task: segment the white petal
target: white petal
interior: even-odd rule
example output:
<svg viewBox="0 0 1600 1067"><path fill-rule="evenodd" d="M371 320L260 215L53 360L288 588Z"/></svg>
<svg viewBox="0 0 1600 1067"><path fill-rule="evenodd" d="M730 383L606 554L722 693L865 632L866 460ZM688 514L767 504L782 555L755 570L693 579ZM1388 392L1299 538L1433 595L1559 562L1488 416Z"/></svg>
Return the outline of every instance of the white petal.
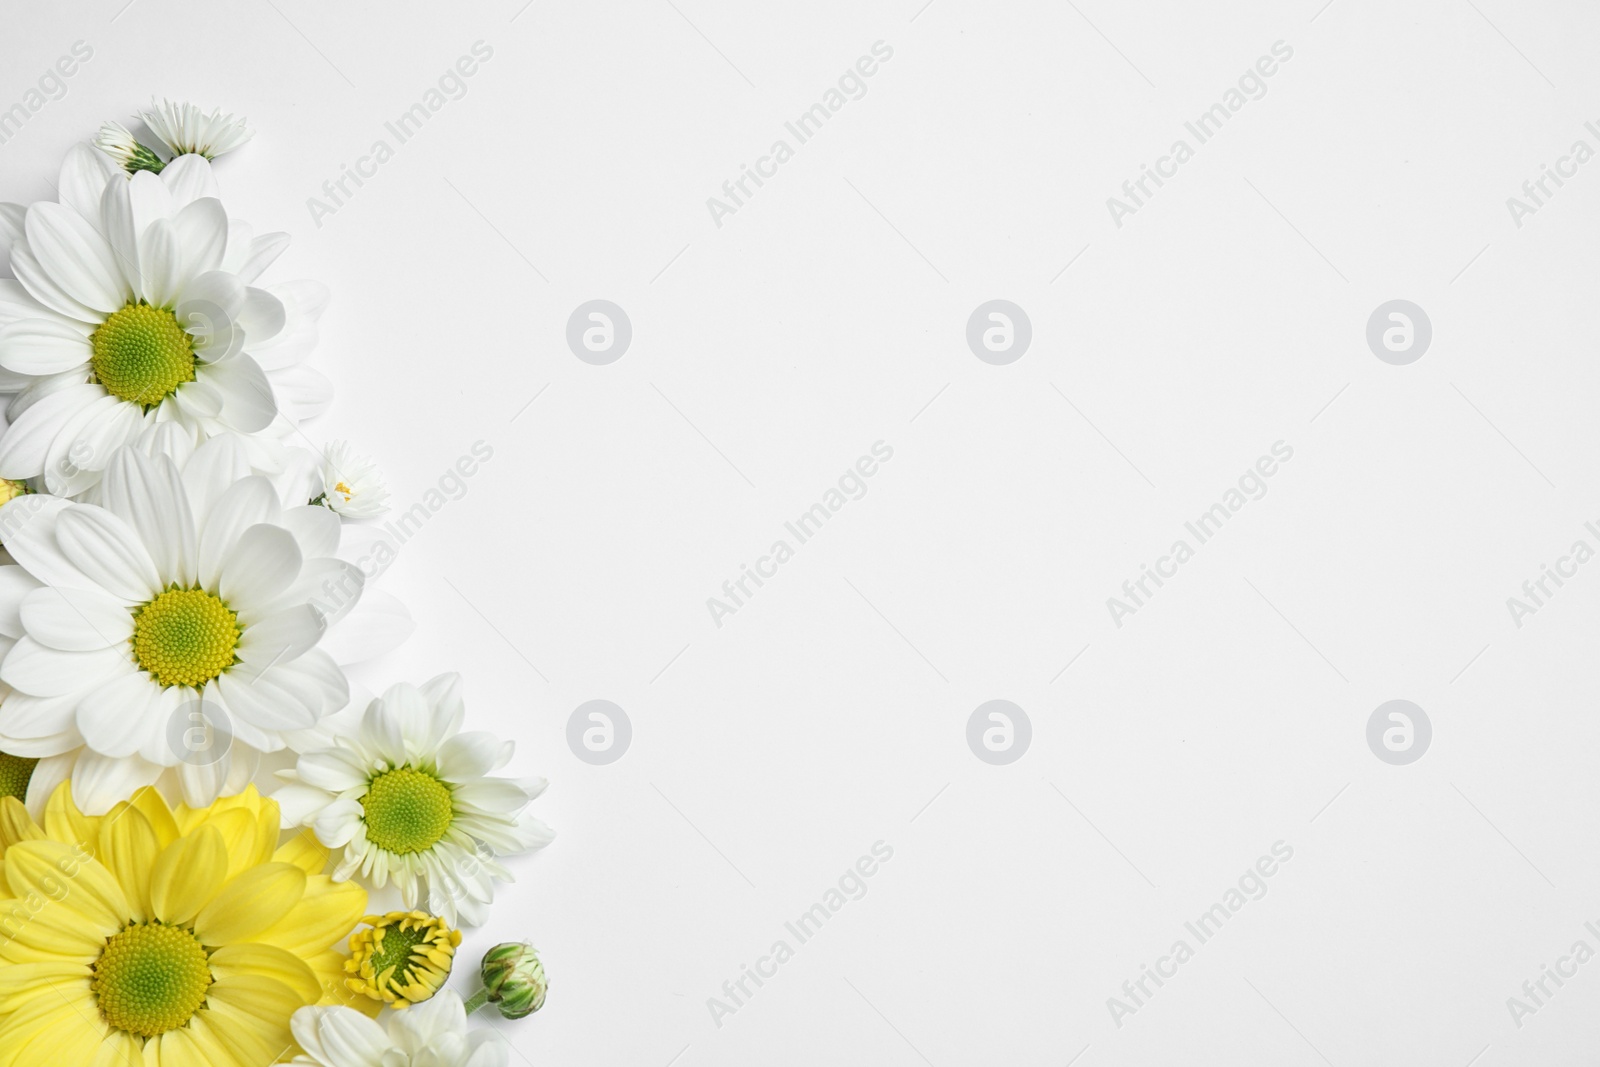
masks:
<svg viewBox="0 0 1600 1067"><path fill-rule="evenodd" d="M97 325L105 320L105 315L87 307L72 297L46 270L26 241L14 245L11 252L11 267L16 279L30 296L53 312L74 320Z"/></svg>
<svg viewBox="0 0 1600 1067"><path fill-rule="evenodd" d="M13 754L28 755L15 745L15 739L40 739L63 738L67 740L66 748L81 744L81 736L77 734L75 723L76 694L45 697L16 692L8 695L0 706L0 732L7 740L4 747Z"/></svg>
<svg viewBox="0 0 1600 1067"><path fill-rule="evenodd" d="M93 352L88 340L81 330L59 318L19 320L0 327L0 366L19 374L32 375L55 374L86 367Z"/></svg>
<svg viewBox="0 0 1600 1067"><path fill-rule="evenodd" d="M215 271L221 266L226 248L228 224L227 216L220 201L213 197L205 197L193 201L179 210L173 218L173 225L186 275L191 278L210 271Z"/></svg>
<svg viewBox="0 0 1600 1067"><path fill-rule="evenodd" d="M20 617L30 636L51 648L71 652L85 652L118 646L133 635L133 616L128 607L97 590L43 587L31 592L21 606Z"/></svg>
<svg viewBox="0 0 1600 1067"><path fill-rule="evenodd" d="M197 369L197 376L222 394L223 402L222 420L232 428L245 433L259 432L271 424L279 411L270 381L258 363L250 355L241 354Z"/></svg>
<svg viewBox="0 0 1600 1067"><path fill-rule="evenodd" d="M313 506L305 505L285 509L280 523L293 534L305 558L330 557L337 552L340 542L342 523L330 509L319 505Z"/></svg>
<svg viewBox="0 0 1600 1067"><path fill-rule="evenodd" d="M470 731L451 737L437 752L437 761L440 774L451 781L463 781L482 777L501 767L510 759L515 747L512 741L504 741L486 731Z"/></svg>
<svg viewBox="0 0 1600 1067"><path fill-rule="evenodd" d="M179 294L183 278L183 265L176 236L170 219L160 218L149 225L138 241L138 265L142 295L146 301L155 306L171 307Z"/></svg>
<svg viewBox="0 0 1600 1067"><path fill-rule="evenodd" d="M161 179L171 192L175 206L181 207L201 197L216 197L218 193L217 184L209 161L197 154L184 154L170 161L160 174Z"/></svg>
<svg viewBox="0 0 1600 1067"><path fill-rule="evenodd" d="M0 507L0 540L12 557L37 580L47 585L89 588L94 585L62 552L56 540L57 523L62 513L73 505L59 498L40 494L30 494L13 500Z"/></svg>
<svg viewBox="0 0 1600 1067"><path fill-rule="evenodd" d="M56 521L56 539L67 559L100 588L131 603L140 603L151 599L163 588L155 566L138 535L122 520L103 508L78 504L61 514Z"/></svg>
<svg viewBox="0 0 1600 1067"><path fill-rule="evenodd" d="M165 735L167 723L156 721L151 711L161 691L148 675L140 672L116 677L84 694L78 706L76 718L78 728L88 746L100 754L121 758L130 757L138 753L150 734Z"/></svg>
<svg viewBox="0 0 1600 1067"><path fill-rule="evenodd" d="M261 235L250 240L244 259L233 268L234 272L247 284L253 283L290 245L290 234L281 232Z"/></svg>
<svg viewBox="0 0 1600 1067"><path fill-rule="evenodd" d="M59 189L61 202L89 221L98 224L103 187L113 178L121 178L117 166L109 157L80 141L69 150L59 174Z"/></svg>
<svg viewBox="0 0 1600 1067"><path fill-rule="evenodd" d="M217 589L223 565L233 552L244 532L259 523L270 522L281 512L281 506L270 481L260 476L250 476L237 481L222 494L203 519L199 541L199 581L206 589Z"/></svg>
<svg viewBox="0 0 1600 1067"><path fill-rule="evenodd" d="M213 684L230 713L269 733L281 730L303 729L315 724L319 709L309 708L273 683L273 677L280 668L272 668L259 675L246 673L247 665L219 676Z"/></svg>
<svg viewBox="0 0 1600 1067"><path fill-rule="evenodd" d="M73 299L87 307L108 315L122 308L131 296L131 289L124 280L109 244L76 212L59 204L41 202L30 206L26 221L26 235L29 248L54 281Z"/></svg>
<svg viewBox="0 0 1600 1067"><path fill-rule="evenodd" d="M310 605L302 605L283 610L245 628L238 650L238 656L247 666L264 670L276 664L296 660L318 644L325 625L319 613Z"/></svg>
<svg viewBox="0 0 1600 1067"><path fill-rule="evenodd" d="M284 305L275 296L263 289L248 287L246 291L246 303L239 313L239 322L245 331L248 344L254 345L268 341L279 334L285 326L286 317Z"/></svg>
<svg viewBox="0 0 1600 1067"><path fill-rule="evenodd" d="M387 654L400 646L415 631L415 623L405 605L392 595L382 590L365 589L359 601L331 628L320 646L341 665L361 663Z"/></svg>
<svg viewBox="0 0 1600 1067"><path fill-rule="evenodd" d="M98 384L82 384L61 389L39 400L18 416L0 439L0 477L19 479L37 477L44 472L49 448L63 425L85 407L109 394Z"/></svg>
<svg viewBox="0 0 1600 1067"><path fill-rule="evenodd" d="M22 692L41 697L61 696L82 692L116 674L136 671L126 650L106 649L90 652L64 652L48 648L30 637L23 637L0 664L0 679Z"/></svg>
<svg viewBox="0 0 1600 1067"><path fill-rule="evenodd" d="M136 439L145 417L139 405L128 403L108 394L87 404L61 423L46 453L44 471L46 487L50 492L63 496L75 496L99 482L101 473L115 451Z"/></svg>
<svg viewBox="0 0 1600 1067"><path fill-rule="evenodd" d="M313 821L313 829L319 841L329 848L338 848L346 845L361 827L362 809L358 801L351 799L338 799L322 810Z"/></svg>
<svg viewBox="0 0 1600 1067"><path fill-rule="evenodd" d="M80 756L72 776L73 800L84 813L91 816L104 815L116 804L127 800L138 789L155 783L162 771L161 766L135 756L120 758L103 756L86 749Z"/></svg>
<svg viewBox="0 0 1600 1067"><path fill-rule="evenodd" d="M218 594L236 610L249 617L274 601L298 578L302 564L300 548L291 532L273 524L258 524L245 530L222 561Z"/></svg>
<svg viewBox="0 0 1600 1067"><path fill-rule="evenodd" d="M134 448L125 448L113 457L103 484L105 507L135 530L151 557L162 586L193 583L197 575L197 538L190 506L175 464L169 459L151 459Z"/></svg>
<svg viewBox="0 0 1600 1067"><path fill-rule="evenodd" d="M367 781L370 772L350 749L336 748L301 755L297 764L297 773L308 786L330 793L340 793L360 786Z"/></svg>
<svg viewBox="0 0 1600 1067"><path fill-rule="evenodd" d="M15 565L0 566L0 635L15 639L24 635L21 618L21 606L28 595L43 586L22 567Z"/></svg>

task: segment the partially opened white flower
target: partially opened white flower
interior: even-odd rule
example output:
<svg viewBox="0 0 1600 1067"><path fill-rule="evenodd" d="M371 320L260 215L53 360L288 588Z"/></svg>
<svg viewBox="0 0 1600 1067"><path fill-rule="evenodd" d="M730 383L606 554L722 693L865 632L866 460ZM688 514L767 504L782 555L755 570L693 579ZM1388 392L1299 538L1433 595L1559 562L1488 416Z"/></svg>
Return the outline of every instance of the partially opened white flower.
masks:
<svg viewBox="0 0 1600 1067"><path fill-rule="evenodd" d="M382 1025L350 1007L303 1007L292 1016L291 1029L302 1051L291 1063L311 1067L506 1067L510 1055L502 1037L488 1028L469 1029L462 1001L453 991L445 990L426 1001L399 1011L389 1011Z"/></svg>
<svg viewBox="0 0 1600 1067"><path fill-rule="evenodd" d="M130 173L140 170L148 170L159 173L166 163L150 149L138 141L131 132L119 123L108 121L102 124L95 141L95 146L105 153L120 167Z"/></svg>
<svg viewBox="0 0 1600 1067"><path fill-rule="evenodd" d="M0 508L0 540L19 565L0 568L0 680L8 689L0 703L0 752L41 760L28 789L30 802L69 775L80 807L94 815L170 773L190 804L204 804L254 772L259 754L283 749L285 733L307 729L348 703L345 673L322 645L329 630L357 605L365 582L359 568L336 557L342 525L326 508L286 507L267 477L241 474L238 441L219 437L202 446L180 472L174 460L126 448L114 455L102 489L104 507L42 495L21 496Z"/></svg>
<svg viewBox="0 0 1600 1067"><path fill-rule="evenodd" d="M213 159L247 142L254 134L243 121L214 108L208 115L191 103L163 100L159 105L152 99L151 108L140 110L139 115L154 134L178 156L190 153Z"/></svg>
<svg viewBox="0 0 1600 1067"><path fill-rule="evenodd" d="M370 705L356 730L333 739L331 747L302 753L294 770L281 773L289 781L273 795L282 808L285 825L310 825L323 845L342 853L332 877L343 881L359 873L364 883L381 887L393 880L408 909L418 906L426 889L425 907L453 924L479 925L485 921L495 882L513 880L497 859L538 849L553 839L554 833L525 809L546 788L544 779L515 780L488 776L509 762L515 745L485 732L460 732L464 714L460 676L446 673L420 687L397 683Z"/></svg>
<svg viewBox="0 0 1600 1067"><path fill-rule="evenodd" d="M317 500L344 518L358 520L376 517L388 511L389 492L377 465L369 458L354 454L346 442L336 441L328 444L323 453L322 482Z"/></svg>
<svg viewBox="0 0 1600 1067"><path fill-rule="evenodd" d="M230 221L218 198L209 162L197 155L180 156L160 173L123 174L102 154L80 144L70 154L61 174L61 201L0 208L0 238L9 238L14 279L0 279L0 392L16 393L6 413L11 424L0 443L0 478L43 478L47 491L72 496L97 481L113 453L151 423L176 420L200 435L259 432L271 426L281 407L276 379L255 355L287 326L285 299L251 284L288 244L282 233L256 237ZM282 361L290 364L305 354L297 348Z"/></svg>

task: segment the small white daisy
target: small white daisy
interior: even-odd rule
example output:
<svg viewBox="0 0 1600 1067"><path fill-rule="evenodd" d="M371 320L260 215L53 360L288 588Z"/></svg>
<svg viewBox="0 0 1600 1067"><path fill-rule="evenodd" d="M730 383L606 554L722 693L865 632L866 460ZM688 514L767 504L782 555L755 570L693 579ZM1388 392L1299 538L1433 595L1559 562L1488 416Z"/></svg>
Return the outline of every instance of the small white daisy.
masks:
<svg viewBox="0 0 1600 1067"><path fill-rule="evenodd" d="M302 1053L289 1063L306 1067L506 1067L510 1055L502 1037L489 1028L469 1029L463 1003L455 993L445 989L429 1000L400 1011L389 1011L383 1025L348 1007L304 1007L295 1012L290 1026Z"/></svg>
<svg viewBox="0 0 1600 1067"><path fill-rule="evenodd" d="M254 135L244 122L215 108L209 115L187 102L179 103L163 100L158 106L152 98L152 106L138 113L153 133L177 155L197 154L211 160L246 143Z"/></svg>
<svg viewBox="0 0 1600 1067"><path fill-rule="evenodd" d="M453 924L480 925L485 921L495 882L513 880L497 859L533 851L552 841L554 833L525 809L546 788L544 779L517 780L487 776L510 761L515 745L485 732L460 733L464 712L460 676L446 673L420 687L398 683L370 705L353 734L334 738L332 747L302 753L294 770L279 772L288 782L275 793L286 825L310 825L324 846L342 853L332 876L341 882L357 874L369 885L381 887L393 880L407 908L417 908L426 889L426 908Z"/></svg>
<svg viewBox="0 0 1600 1067"><path fill-rule="evenodd" d="M376 517L388 511L389 492L377 465L369 458L355 455L345 441L335 441L325 448L322 469L322 486L320 494L313 502L325 505L345 519L358 520Z"/></svg>

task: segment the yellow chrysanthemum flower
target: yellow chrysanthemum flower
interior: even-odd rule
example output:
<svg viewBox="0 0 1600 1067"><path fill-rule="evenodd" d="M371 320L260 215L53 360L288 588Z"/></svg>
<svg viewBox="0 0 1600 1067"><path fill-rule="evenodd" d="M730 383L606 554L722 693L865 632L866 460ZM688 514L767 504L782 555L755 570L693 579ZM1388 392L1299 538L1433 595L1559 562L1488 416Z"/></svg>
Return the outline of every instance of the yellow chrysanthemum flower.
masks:
<svg viewBox="0 0 1600 1067"><path fill-rule="evenodd" d="M327 852L302 834L280 849L278 805L251 789L203 808L171 807L148 788L100 818L81 815L64 784L52 796L40 826L14 797L0 800L0 1067L127 1067L255 1067L276 1062L293 1047L289 1019L299 1007L343 999L343 955L336 950L366 910L366 891L322 875Z"/></svg>
<svg viewBox="0 0 1600 1067"><path fill-rule="evenodd" d="M349 941L351 956L344 966L349 975L345 984L353 992L399 1009L430 999L448 979L462 935L440 918L419 911L397 912L364 917L370 928L353 934Z"/></svg>

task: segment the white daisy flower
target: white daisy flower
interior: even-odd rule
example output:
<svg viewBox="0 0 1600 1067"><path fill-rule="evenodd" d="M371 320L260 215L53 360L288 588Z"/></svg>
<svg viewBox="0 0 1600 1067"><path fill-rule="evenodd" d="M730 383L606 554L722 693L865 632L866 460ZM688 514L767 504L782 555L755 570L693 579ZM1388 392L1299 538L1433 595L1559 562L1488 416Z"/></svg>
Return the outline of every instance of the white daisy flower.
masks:
<svg viewBox="0 0 1600 1067"><path fill-rule="evenodd" d="M487 776L510 761L515 745L485 732L460 733L464 712L460 676L446 673L419 687L397 683L369 706L357 729L321 750L302 752L295 770L280 772L289 781L275 793L286 826L310 825L323 845L342 853L332 876L341 882L358 873L366 884L381 887L393 880L408 909L417 907L426 888L426 909L454 925L482 925L497 881L513 880L497 859L538 849L554 838L553 832L524 809L546 788L544 779L516 780Z"/></svg>
<svg viewBox="0 0 1600 1067"><path fill-rule="evenodd" d="M55 495L73 496L98 480L113 453L151 423L177 421L204 437L224 432L255 433L271 426L281 407L277 386L284 377L270 373L256 354L286 328L286 300L251 284L288 244L286 234L249 237L247 229L231 224L218 199L210 164L196 154L177 158L158 175L144 171L125 176L102 154L80 144L70 155L61 176L62 203L36 202L16 225L16 209L0 210L0 236L12 236L11 261L15 279L0 279L0 391L17 393L6 412L11 425L0 442L0 477L44 479L45 488ZM269 362L289 366L304 354L304 337Z"/></svg>
<svg viewBox="0 0 1600 1067"><path fill-rule="evenodd" d="M285 748L285 734L308 729L347 704L349 686L326 638L363 598L361 569L336 557L342 525L326 508L285 505L268 479L247 473L240 444L220 437L198 450L181 472L174 460L126 448L114 455L102 487L103 507L42 495L23 495L0 507L0 539L17 565L0 567L0 680L8 688L0 705L0 752L40 760L27 789L30 802L68 776L80 808L98 814L141 787L169 776L192 806L207 803L254 773L260 754Z"/></svg>
<svg viewBox="0 0 1600 1067"><path fill-rule="evenodd" d="M291 1020L292 1031L302 1053L289 1063L306 1067L506 1067L510 1055L503 1038L489 1028L469 1029L462 1001L454 992L445 989L429 1000L400 1011L388 1012L383 1026L354 1009L343 1007L303 1007L296 1011Z"/></svg>
<svg viewBox="0 0 1600 1067"><path fill-rule="evenodd" d="M388 511L389 492L377 466L370 458L355 455L345 441L334 441L326 446L321 473L322 482L319 495L311 502L322 504L347 519L358 520L376 517Z"/></svg>
<svg viewBox="0 0 1600 1067"><path fill-rule="evenodd" d="M211 160L246 143L254 135L244 121L215 109L209 114L204 113L196 106L187 102L175 103L164 99L158 106L152 98L151 108L139 111L139 115L154 134L177 155L197 154Z"/></svg>
<svg viewBox="0 0 1600 1067"><path fill-rule="evenodd" d="M117 122L109 121L102 124L94 144L105 153L121 168L129 173L146 170L159 173L166 164L155 153L136 139L131 132Z"/></svg>

